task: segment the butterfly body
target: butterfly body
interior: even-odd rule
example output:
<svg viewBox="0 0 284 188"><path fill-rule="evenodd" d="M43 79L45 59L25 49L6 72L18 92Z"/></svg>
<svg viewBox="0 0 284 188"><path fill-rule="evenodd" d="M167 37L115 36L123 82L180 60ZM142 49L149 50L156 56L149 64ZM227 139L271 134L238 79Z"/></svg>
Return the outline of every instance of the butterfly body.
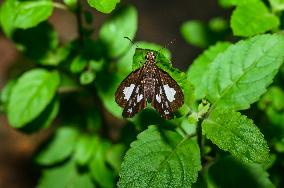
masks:
<svg viewBox="0 0 284 188"><path fill-rule="evenodd" d="M166 119L171 119L173 116L173 112L177 110L184 102L184 97L181 89L174 79L170 77L170 75L156 66L155 55L152 51L146 52L145 61L143 66L137 70L133 71L121 84L118 88L115 95L116 102L122 107L124 108L122 116L126 118L132 117L141 110L147 107L147 102L151 103L154 108Z"/></svg>

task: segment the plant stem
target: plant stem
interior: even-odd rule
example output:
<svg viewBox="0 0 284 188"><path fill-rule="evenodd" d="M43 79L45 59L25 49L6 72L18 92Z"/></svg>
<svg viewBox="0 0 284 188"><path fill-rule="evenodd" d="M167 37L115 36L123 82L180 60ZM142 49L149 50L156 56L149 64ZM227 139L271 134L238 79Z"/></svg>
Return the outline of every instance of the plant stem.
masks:
<svg viewBox="0 0 284 188"><path fill-rule="evenodd" d="M56 2L52 2L53 7L64 10L68 10L68 9L64 4Z"/></svg>
<svg viewBox="0 0 284 188"><path fill-rule="evenodd" d="M202 129L201 124L203 120L204 119L200 119L197 124L197 131L196 129L197 135L197 140L200 150L201 160L203 163L204 153L204 146L202 134Z"/></svg>
<svg viewBox="0 0 284 188"><path fill-rule="evenodd" d="M83 45L84 36L83 31L82 15L81 10L82 12L82 5L80 0L78 0L77 3L76 15L77 23L77 27L78 37L81 45Z"/></svg>

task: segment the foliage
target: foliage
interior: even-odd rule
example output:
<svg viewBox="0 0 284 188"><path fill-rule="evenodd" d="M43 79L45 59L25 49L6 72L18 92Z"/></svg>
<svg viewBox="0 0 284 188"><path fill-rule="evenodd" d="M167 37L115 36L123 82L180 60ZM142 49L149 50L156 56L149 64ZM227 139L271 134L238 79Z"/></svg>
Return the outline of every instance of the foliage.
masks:
<svg viewBox="0 0 284 188"><path fill-rule="evenodd" d="M34 161L42 171L37 187L100 187L104 188L119 187L280 187L284 185L281 170L283 171L284 133L284 98L283 83L284 39L281 22L284 3L280 0L218 0L220 6L231 12L230 18L215 17L206 22L195 20L187 20L180 26L180 31L186 42L204 50L184 72L172 67L170 51L157 44L142 41L132 44L127 38L133 41L138 27L138 13L134 6L119 4L120 0L88 0L84 3L79 0L65 0L61 2L48 0L6 0L0 6L0 22L2 31L15 45L29 63L22 61L22 66L16 67L6 85L0 92L0 112L7 115L10 126L25 133L33 133L49 127L51 135L35 154ZM169 121L162 119L158 113L148 108L137 114L134 118L123 120L121 115L122 109L115 103L114 96L117 87L130 72L139 68L145 63L145 54L150 50L156 54L157 66L165 71L175 79L184 92L185 104L175 114L175 118ZM59 40L58 34L48 19L56 8L73 13L77 19L78 38L64 43ZM105 22L98 28L92 29L93 15L85 11L87 4L101 13L109 14ZM123 128L115 126L116 122L123 124ZM92 35L95 30L97 38Z"/></svg>

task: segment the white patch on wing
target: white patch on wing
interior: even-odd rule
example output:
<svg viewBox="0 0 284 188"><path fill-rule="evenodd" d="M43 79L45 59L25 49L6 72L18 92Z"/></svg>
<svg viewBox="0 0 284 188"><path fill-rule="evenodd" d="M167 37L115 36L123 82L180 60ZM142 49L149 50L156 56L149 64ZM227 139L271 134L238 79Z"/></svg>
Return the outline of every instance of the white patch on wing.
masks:
<svg viewBox="0 0 284 188"><path fill-rule="evenodd" d="M124 95L124 99L126 99L128 101L132 93L135 86L136 85L132 84L128 87L125 87L123 91Z"/></svg>
<svg viewBox="0 0 284 188"><path fill-rule="evenodd" d="M170 102L172 102L176 99L174 97L176 93L175 89L168 86L170 85L167 84L163 86L164 88L165 93L167 98Z"/></svg>
<svg viewBox="0 0 284 188"><path fill-rule="evenodd" d="M159 104L160 102L161 104L161 97L158 93L156 96L156 99Z"/></svg>
<svg viewBox="0 0 284 188"><path fill-rule="evenodd" d="M132 108L131 108L127 110L129 113L132 113Z"/></svg>
<svg viewBox="0 0 284 188"><path fill-rule="evenodd" d="M166 110L164 112L166 115L170 113L168 112L170 111Z"/></svg>
<svg viewBox="0 0 284 188"><path fill-rule="evenodd" d="M143 95L141 94L139 95L137 95L137 103L141 101L143 99Z"/></svg>

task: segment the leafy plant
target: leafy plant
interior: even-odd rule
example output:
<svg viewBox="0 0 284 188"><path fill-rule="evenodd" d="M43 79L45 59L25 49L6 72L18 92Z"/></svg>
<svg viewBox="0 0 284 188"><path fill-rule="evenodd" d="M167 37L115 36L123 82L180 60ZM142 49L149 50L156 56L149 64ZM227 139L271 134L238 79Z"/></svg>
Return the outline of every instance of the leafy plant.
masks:
<svg viewBox="0 0 284 188"><path fill-rule="evenodd" d="M230 19L222 18L213 18L206 23L195 20L185 21L181 26L181 34L188 43L204 50L194 61L185 73L170 65L170 52L159 45L143 41L136 42L138 49L123 37L134 39L137 28L138 13L132 5L120 5L118 0L87 0L88 5L105 14L112 13L100 28L91 29L92 15L86 11L81 0L65 0L61 3L49 0L32 1L6 0L0 6L0 21L2 30L9 39L13 41L29 63L16 68L0 94L0 111L7 115L11 127L26 133L34 132L53 126L52 134L34 157L34 161L43 171L38 183L39 187L155 187L283 187L284 122L284 97L283 84L284 39L281 22L284 2L275 0L266 1L256 0L219 0L219 5L232 11ZM156 50L157 65L172 76L184 91L185 103L175 114L175 118L169 121L162 119L158 113L149 108L130 119L124 120L121 115L122 109L115 103L114 94L121 81L132 71L140 67L144 62L147 49ZM63 9L76 15L78 28L78 36L75 40L64 43L58 40L58 35L48 20L55 8ZM124 123L123 129L114 124L115 120ZM91 36L94 32L98 34L96 39Z"/></svg>

